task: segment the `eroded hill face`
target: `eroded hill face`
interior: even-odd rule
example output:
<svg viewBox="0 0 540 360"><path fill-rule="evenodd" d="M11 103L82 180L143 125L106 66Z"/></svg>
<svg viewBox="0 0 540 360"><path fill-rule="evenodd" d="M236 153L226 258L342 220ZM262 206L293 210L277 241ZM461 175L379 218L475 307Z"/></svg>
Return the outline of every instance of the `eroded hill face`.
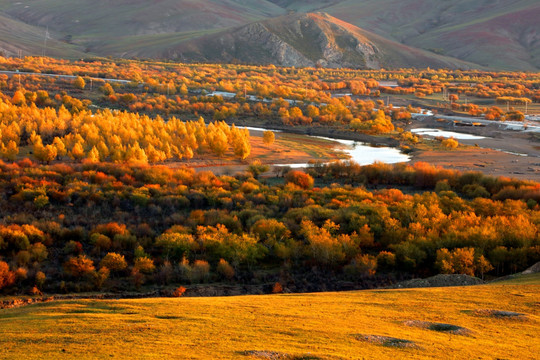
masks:
<svg viewBox="0 0 540 360"><path fill-rule="evenodd" d="M276 18L261 22L256 22L228 31L187 42L177 47L169 56L181 58L188 57L203 61L244 61L256 63L283 65L288 66L311 66L320 65L326 67L379 68L381 65L380 52L376 45L361 34L357 28L324 14L296 14Z"/></svg>

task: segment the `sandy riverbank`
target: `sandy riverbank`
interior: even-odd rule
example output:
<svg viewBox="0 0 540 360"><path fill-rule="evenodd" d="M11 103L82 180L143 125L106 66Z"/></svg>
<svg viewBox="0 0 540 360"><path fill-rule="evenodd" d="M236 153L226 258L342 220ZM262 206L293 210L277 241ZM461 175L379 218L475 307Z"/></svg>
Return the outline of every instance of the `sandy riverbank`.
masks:
<svg viewBox="0 0 540 360"><path fill-rule="evenodd" d="M432 118L413 122L407 130L426 127L480 136L484 139L466 140L458 140L462 144L469 145L469 147L448 151L418 151L413 154L412 162L424 161L437 166L464 171L472 170L495 176L505 176L528 180L540 181L540 143L533 133L520 131L504 130L504 124L496 124L480 127L456 126L448 122L439 122Z"/></svg>

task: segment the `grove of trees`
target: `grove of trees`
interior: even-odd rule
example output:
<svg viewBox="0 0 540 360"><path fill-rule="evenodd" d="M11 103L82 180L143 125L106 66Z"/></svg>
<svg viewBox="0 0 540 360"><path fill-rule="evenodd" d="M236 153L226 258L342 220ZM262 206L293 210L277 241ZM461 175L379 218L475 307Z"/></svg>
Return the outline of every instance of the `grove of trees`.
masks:
<svg viewBox="0 0 540 360"><path fill-rule="evenodd" d="M519 271L540 260L539 217L540 187L537 183L438 169L425 164L391 166L380 164L362 167L354 164L315 165L306 173L294 170L288 173L280 184L269 185L244 173L231 177L186 168L172 169L162 166L125 165L98 163L43 165L27 159L12 163L0 163L0 217L0 286L4 292L23 292L31 288L52 292L139 288L145 286L222 281L240 283L255 283L263 270L267 281L277 281L287 274L298 281L306 277L318 283L326 278L358 281L376 277L380 281L411 276L425 276L441 273L461 273L483 277L498 276ZM317 277L313 278L313 269L319 269Z"/></svg>

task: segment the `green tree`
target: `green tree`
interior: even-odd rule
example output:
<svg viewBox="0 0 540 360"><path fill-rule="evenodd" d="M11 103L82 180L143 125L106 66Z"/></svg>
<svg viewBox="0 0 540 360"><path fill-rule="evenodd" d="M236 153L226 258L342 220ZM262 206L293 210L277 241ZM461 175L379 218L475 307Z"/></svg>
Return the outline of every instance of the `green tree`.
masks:
<svg viewBox="0 0 540 360"><path fill-rule="evenodd" d="M258 178L260 174L267 172L269 170L269 166L261 163L261 161L257 159L258 160L253 161L248 167L248 171L252 173L254 178L256 179Z"/></svg>
<svg viewBox="0 0 540 360"><path fill-rule="evenodd" d="M134 269L136 269L142 273L146 274L150 274L154 272L155 268L154 261L151 259L147 257L140 257L136 259L135 260Z"/></svg>
<svg viewBox="0 0 540 360"><path fill-rule="evenodd" d="M124 256L113 252L109 252L101 261L100 263L100 267L105 267L112 271L114 271L118 272L123 270L127 268L127 263Z"/></svg>

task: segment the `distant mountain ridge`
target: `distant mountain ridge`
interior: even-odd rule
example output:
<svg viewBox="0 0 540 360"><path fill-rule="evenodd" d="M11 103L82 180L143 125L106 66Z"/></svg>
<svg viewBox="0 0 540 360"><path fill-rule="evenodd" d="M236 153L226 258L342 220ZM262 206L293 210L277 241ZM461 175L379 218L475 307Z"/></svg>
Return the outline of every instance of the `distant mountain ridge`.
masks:
<svg viewBox="0 0 540 360"><path fill-rule="evenodd" d="M503 69L537 71L540 67L540 2L533 0L353 0L163 0L152 2L141 0L25 0L18 2L0 0L0 51L7 55L17 55L21 49L24 55L48 55L62 57L100 56L162 58L186 61L238 62L260 64L368 68L389 67L434 67ZM48 26L52 38L44 42L45 30Z"/></svg>

